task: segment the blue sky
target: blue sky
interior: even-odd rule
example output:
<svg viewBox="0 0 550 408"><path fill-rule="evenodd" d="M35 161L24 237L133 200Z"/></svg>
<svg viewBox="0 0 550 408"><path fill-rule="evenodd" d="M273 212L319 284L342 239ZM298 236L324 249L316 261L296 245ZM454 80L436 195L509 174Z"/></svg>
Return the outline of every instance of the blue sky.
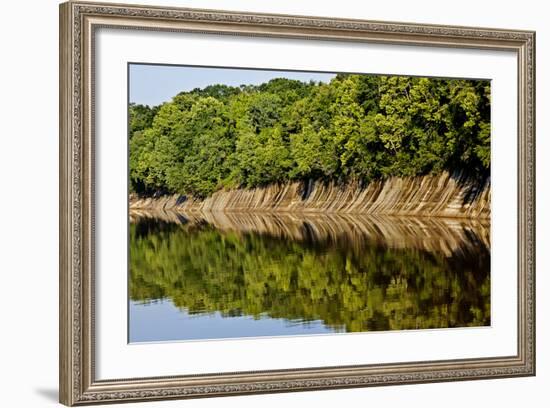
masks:
<svg viewBox="0 0 550 408"><path fill-rule="evenodd" d="M130 64L130 75L129 82L130 102L146 105L154 106L170 100L174 96L182 91L189 91L195 88L202 88L214 84L222 84L234 86L238 86L242 84L255 85L263 83L275 78L283 77L307 82L311 80L328 82L336 75L324 73L243 69L193 67L158 65L150 65Z"/></svg>

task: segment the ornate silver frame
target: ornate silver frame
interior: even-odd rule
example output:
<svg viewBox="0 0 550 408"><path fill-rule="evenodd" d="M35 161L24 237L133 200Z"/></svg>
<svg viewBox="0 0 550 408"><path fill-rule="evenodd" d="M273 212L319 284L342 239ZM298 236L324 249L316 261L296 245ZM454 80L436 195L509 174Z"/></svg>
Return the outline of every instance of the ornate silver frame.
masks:
<svg viewBox="0 0 550 408"><path fill-rule="evenodd" d="M236 12L77 2L60 4L60 375L60 402L67 405L136 401L339 388L522 376L535 375L535 32L526 31L384 22L282 15L254 14ZM94 32L99 27L106 27L255 36L373 42L387 44L418 45L514 51L518 55L518 221L518 349L516 355L487 358L388 364L330 367L238 373L102 380L95 380L94 325L94 171L94 137L93 62Z"/></svg>

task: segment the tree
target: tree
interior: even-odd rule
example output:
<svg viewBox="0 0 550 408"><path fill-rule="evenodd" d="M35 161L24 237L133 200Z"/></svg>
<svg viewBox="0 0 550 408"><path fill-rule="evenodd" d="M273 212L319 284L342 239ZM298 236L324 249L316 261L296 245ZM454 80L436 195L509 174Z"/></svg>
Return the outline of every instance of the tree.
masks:
<svg viewBox="0 0 550 408"><path fill-rule="evenodd" d="M180 154L170 168L166 171L168 185L172 190L182 194L192 194L202 198L211 194L222 185L223 180L228 176L230 169L226 164L227 159L235 149L234 131L228 120L224 104L218 100L210 97L199 97L194 103L175 133L173 142L179 149Z"/></svg>
<svg viewBox="0 0 550 408"><path fill-rule="evenodd" d="M329 83L302 82L279 77L263 84L234 87L218 84L179 93L169 102L154 108L130 104L130 177L132 190L144 194L157 192L188 194L205 197L222 188L254 187L294 180L322 179L330 181L367 183L375 179L393 176L410 176L466 169L472 175L487 177L490 166L490 85L488 81L346 74L339 74Z"/></svg>
<svg viewBox="0 0 550 408"><path fill-rule="evenodd" d="M129 108L129 136L131 139L136 132L141 132L147 128L151 127L153 120L159 109L159 106L151 107L145 105L130 103Z"/></svg>

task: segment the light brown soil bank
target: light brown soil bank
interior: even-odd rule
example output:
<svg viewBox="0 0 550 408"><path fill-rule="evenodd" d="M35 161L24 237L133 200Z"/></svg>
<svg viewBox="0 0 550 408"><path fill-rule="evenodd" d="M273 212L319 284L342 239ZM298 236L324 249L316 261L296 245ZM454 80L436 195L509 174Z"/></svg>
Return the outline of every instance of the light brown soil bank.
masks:
<svg viewBox="0 0 550 408"><path fill-rule="evenodd" d="M345 185L310 181L305 183L298 182L272 185L260 188L219 191L203 201L192 197L177 195L164 196L153 198L130 197L130 209L155 210L170 210L188 212L292 212L334 214L367 214L423 216L482 218L489 218L491 198L489 177L483 182L476 182L460 173L451 174L446 172L439 175L432 175L403 178L396 177L381 181L371 182L366 188L351 184Z"/></svg>

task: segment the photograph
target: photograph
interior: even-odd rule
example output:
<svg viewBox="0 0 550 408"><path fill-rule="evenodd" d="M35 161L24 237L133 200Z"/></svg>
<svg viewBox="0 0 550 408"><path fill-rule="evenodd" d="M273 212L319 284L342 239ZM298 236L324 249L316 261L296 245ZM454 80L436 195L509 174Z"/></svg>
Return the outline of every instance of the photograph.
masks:
<svg viewBox="0 0 550 408"><path fill-rule="evenodd" d="M107 4L76 0L59 4L59 102L58 187L33 183L58 195L58 291L58 341L59 401L66 406L160 401L231 396L254 396L251 405L263 394L296 396L297 391L324 391L318 405L345 388L381 387L366 397L387 401L386 389L393 396L429 384L435 406L448 396L448 387L471 387L467 380L508 379L498 390L537 374L536 285L536 87L536 44L538 23L528 24L516 6L514 20L494 13L494 5L477 7L475 17L432 13L437 7L404 4L383 14L362 5L300 8L294 2L250 9L185 5ZM521 406L526 393L483 392L480 401L495 406L495 398Z"/></svg>
<svg viewBox="0 0 550 408"><path fill-rule="evenodd" d="M128 62L128 343L250 338L270 336L335 335L377 331L453 329L491 326L491 79L427 77L344 72L291 71L248 68L191 66Z"/></svg>

